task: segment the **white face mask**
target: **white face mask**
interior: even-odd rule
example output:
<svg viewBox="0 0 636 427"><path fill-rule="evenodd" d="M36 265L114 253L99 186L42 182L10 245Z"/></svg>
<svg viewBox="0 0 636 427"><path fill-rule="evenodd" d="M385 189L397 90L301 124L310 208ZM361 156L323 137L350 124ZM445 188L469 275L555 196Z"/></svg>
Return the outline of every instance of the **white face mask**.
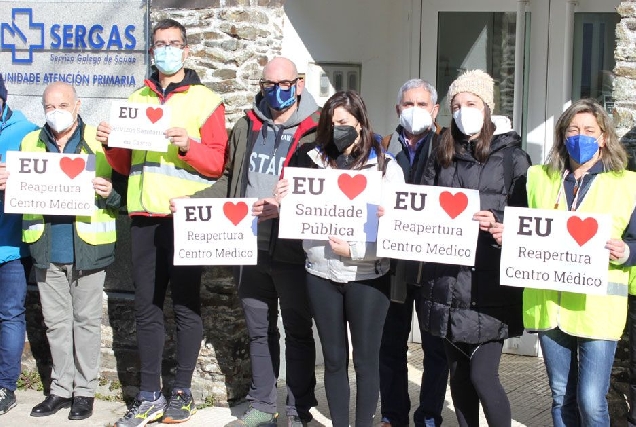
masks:
<svg viewBox="0 0 636 427"><path fill-rule="evenodd" d="M432 117L428 110L418 107L412 107L403 109L400 115L400 123L407 132L413 135L418 135L429 129L433 123Z"/></svg>
<svg viewBox="0 0 636 427"><path fill-rule="evenodd" d="M484 120L484 115L482 110L475 107L463 107L453 113L453 117L457 126L462 133L469 136L474 135L480 132L483 126Z"/></svg>
<svg viewBox="0 0 636 427"><path fill-rule="evenodd" d="M59 109L55 109L46 113L46 121L50 128L54 130L57 134L65 131L73 125L75 121L74 113L75 111L75 107L72 112L65 110Z"/></svg>

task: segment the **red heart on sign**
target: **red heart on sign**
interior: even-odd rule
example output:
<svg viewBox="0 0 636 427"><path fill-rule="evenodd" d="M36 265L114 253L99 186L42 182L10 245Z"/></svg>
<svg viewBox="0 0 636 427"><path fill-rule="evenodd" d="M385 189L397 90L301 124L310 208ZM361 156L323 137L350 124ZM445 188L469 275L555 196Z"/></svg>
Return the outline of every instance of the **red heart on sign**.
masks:
<svg viewBox="0 0 636 427"><path fill-rule="evenodd" d="M584 220L576 216L573 216L568 219L567 223L567 227L568 231L575 241L581 246L588 242L596 234L598 229L598 225L597 221L593 218L587 218Z"/></svg>
<svg viewBox="0 0 636 427"><path fill-rule="evenodd" d="M77 176L84 170L85 166L85 162L83 158L78 158L72 159L68 157L63 157L60 161L60 167L63 172L72 179L73 179Z"/></svg>
<svg viewBox="0 0 636 427"><path fill-rule="evenodd" d="M447 191L443 191L439 197L440 205L443 209L449 216L451 219L455 219L459 215L466 209L468 203L468 199L465 193L459 192L453 195L453 194Z"/></svg>
<svg viewBox="0 0 636 427"><path fill-rule="evenodd" d="M235 226L239 224L248 213L248 207L246 203L242 202L234 203L229 201L224 204L223 209L225 215Z"/></svg>
<svg viewBox="0 0 636 427"><path fill-rule="evenodd" d="M352 200L364 191L366 187L367 180L365 176L360 174L353 177L343 172L338 178L338 185L342 192L351 200Z"/></svg>
<svg viewBox="0 0 636 427"><path fill-rule="evenodd" d="M160 120L163 115L163 110L160 108L148 107L146 110L146 115L148 118L153 124Z"/></svg>

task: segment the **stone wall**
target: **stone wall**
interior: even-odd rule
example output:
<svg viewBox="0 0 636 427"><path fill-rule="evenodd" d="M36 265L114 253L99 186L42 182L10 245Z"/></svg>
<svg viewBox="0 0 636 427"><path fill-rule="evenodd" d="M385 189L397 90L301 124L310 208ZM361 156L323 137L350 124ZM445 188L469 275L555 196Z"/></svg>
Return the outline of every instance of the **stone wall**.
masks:
<svg viewBox="0 0 636 427"><path fill-rule="evenodd" d="M613 94L615 105L613 117L617 131L630 156L630 169L636 170L636 114L636 40L636 1L622 1L617 10L622 17L616 28L616 34L617 44L615 52L616 65L614 71L615 76ZM628 337L626 332L617 348L608 398L613 425L621 426L626 424L626 415L628 407L627 398L629 394L629 356Z"/></svg>
<svg viewBox="0 0 636 427"><path fill-rule="evenodd" d="M190 55L185 65L196 70L204 84L224 97L228 130L250 105L257 90L262 68L269 59L280 54L282 39L283 13L282 0L259 0L173 1L162 0L151 3L151 23L164 18L174 18L187 27ZM231 269L226 268L206 268L203 275L202 294L204 338L193 380L193 392L197 401L222 406L245 397L251 378L248 354L248 339L240 305L232 281ZM102 368L98 395L103 398L132 398L138 390L139 371L133 303L133 286L131 277L129 221L124 213L118 220L118 241L116 262L107 270L102 330ZM27 301L27 330L28 339L23 358L24 381L38 387L35 372L40 374L46 390L50 376L50 353L45 335L37 287L30 286ZM167 332L162 371L164 388L170 384L174 370L174 323L169 295L165 303L166 325Z"/></svg>

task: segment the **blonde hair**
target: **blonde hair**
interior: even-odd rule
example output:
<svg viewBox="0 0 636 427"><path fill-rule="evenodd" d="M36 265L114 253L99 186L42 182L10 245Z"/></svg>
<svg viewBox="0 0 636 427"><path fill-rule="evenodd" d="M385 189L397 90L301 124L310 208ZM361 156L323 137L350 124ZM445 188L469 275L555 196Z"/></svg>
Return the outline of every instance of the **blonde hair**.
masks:
<svg viewBox="0 0 636 427"><path fill-rule="evenodd" d="M567 129L574 118L577 114L586 113L592 114L595 118L601 130L605 143L604 147L600 148L600 158L606 171L620 172L626 169L627 163L627 154L619 140L614 128L612 120L602 106L592 99L582 99L573 103L559 118L556 124L554 134L554 143L551 150L548 155L546 162L550 172L557 173L564 171L568 164L569 160L569 155L565 143Z"/></svg>

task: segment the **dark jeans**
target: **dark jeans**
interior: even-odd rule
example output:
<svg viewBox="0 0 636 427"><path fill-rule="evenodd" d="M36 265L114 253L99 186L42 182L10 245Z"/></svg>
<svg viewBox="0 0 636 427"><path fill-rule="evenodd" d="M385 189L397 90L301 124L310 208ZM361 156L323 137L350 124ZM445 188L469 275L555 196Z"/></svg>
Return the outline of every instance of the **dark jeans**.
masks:
<svg viewBox="0 0 636 427"><path fill-rule="evenodd" d="M189 388L201 345L202 331L200 292L202 266L173 266L173 223L171 218L133 217L131 229L133 279L135 287L135 311L138 347L140 361L141 391L161 391L161 365L166 332L164 325L164 317L163 306L168 285L170 285L176 328L176 359L177 365L173 388Z"/></svg>
<svg viewBox="0 0 636 427"><path fill-rule="evenodd" d="M385 321L380 352L380 381L381 411L382 417L390 420L393 427L408 426L411 403L409 397L409 387L407 361L408 339L411 329L414 303L418 298L421 287L409 285L407 289L406 299L404 303L391 302ZM424 368L422 376L419 399L419 405L414 414L414 422L416 427L436 427L442 424L442 412L444 404L449 372L442 338L433 336L420 327L424 360Z"/></svg>
<svg viewBox="0 0 636 427"><path fill-rule="evenodd" d="M273 261L267 252L259 251L257 265L237 267L235 273L239 296L242 302L250 340L250 355L252 367L252 384L247 398L253 407L264 412L277 413L277 393L276 384L279 373L280 358L279 333L277 325L279 302L285 334L286 380L287 388L286 415L297 415L307 422L312 419L309 409L317 404L314 393L315 385L315 345L313 337L313 327L306 286L306 272L303 265L292 264Z"/></svg>
<svg viewBox="0 0 636 427"><path fill-rule="evenodd" d="M356 414L355 427L368 427L372 425L379 394L379 353L384 321L389 304L388 294L389 284L389 274L376 279L356 282L338 283L308 274L307 279L308 289L312 310L322 345L325 369L324 376L325 389L333 427L349 427L349 400L350 394L348 372L348 353L347 322L350 330L357 390L355 408Z"/></svg>
<svg viewBox="0 0 636 427"><path fill-rule="evenodd" d="M26 272L31 263L26 259L22 260L19 259L0 264L0 387L15 391L17 382L21 371L21 358L25 340L26 325L25 320L25 300L27 288Z"/></svg>
<svg viewBox="0 0 636 427"><path fill-rule="evenodd" d="M479 405L481 402L489 427L511 427L511 413L509 401L500 381L498 372L503 344L503 340L490 342L478 345L455 343L445 340L444 344L450 369L450 387L457 418L460 427L479 427Z"/></svg>

